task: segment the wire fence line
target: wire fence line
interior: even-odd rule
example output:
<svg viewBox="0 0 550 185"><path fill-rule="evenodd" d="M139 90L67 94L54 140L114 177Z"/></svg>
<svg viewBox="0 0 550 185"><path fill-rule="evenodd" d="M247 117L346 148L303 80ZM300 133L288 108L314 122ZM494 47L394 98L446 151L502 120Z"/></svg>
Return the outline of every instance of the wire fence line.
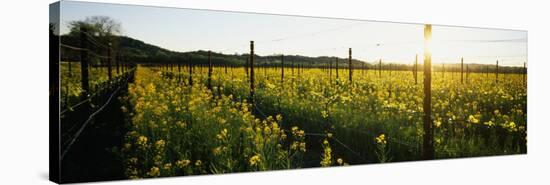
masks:
<svg viewBox="0 0 550 185"><path fill-rule="evenodd" d="M367 160L358 152L354 150L350 147L333 135L329 137L328 134L322 133L318 133L304 132L305 135L314 136L325 137L330 138L330 139L335 141L347 150L349 151L366 162ZM261 114L263 117L267 117L267 116L255 103L253 104L252 104L257 112ZM285 129L281 129L284 130L285 132L292 133L292 131Z"/></svg>
<svg viewBox="0 0 550 185"><path fill-rule="evenodd" d="M89 32L81 31L82 30L78 31L86 35L90 42L97 45L97 46L102 47L105 49L107 49L110 47L103 45L105 44L101 44L101 42L97 41L92 34L88 33Z"/></svg>
<svg viewBox="0 0 550 185"><path fill-rule="evenodd" d="M64 150L63 151L61 157L60 155L60 160L62 160L82 133L88 124L92 121L94 117L103 111L110 103L113 98L121 90L124 85L119 85L117 89L111 93L108 99L107 100L101 107L91 114L78 130L74 136L65 143L68 143ZM127 84L129 79L129 75L125 80L124 84Z"/></svg>
<svg viewBox="0 0 550 185"><path fill-rule="evenodd" d="M91 50L86 48L82 48L74 46L69 45L62 43L60 43L60 46L63 47L70 49L76 50L79 51L87 51L88 53L93 55L99 58L101 58L108 59L109 57L110 56L106 56L98 54L95 52Z"/></svg>
<svg viewBox="0 0 550 185"><path fill-rule="evenodd" d="M116 77L114 80L110 81L103 82L101 86L100 84L99 86L103 87L98 90L94 90L96 91L92 94L89 94L87 98L73 105L68 107L60 112L60 115L62 115L68 112L70 112L74 109L79 107L90 101L95 97L99 95L100 93L101 92L112 87L109 86L118 83L115 81L120 81L120 79L116 79ZM127 75L132 71L128 72L122 75ZM108 85L105 85L106 84Z"/></svg>
<svg viewBox="0 0 550 185"><path fill-rule="evenodd" d="M412 148L417 149L419 149L419 146L393 137L390 137L386 136L387 139L391 142L395 143ZM358 152L354 150L336 137L335 136L331 136L331 140L332 138L337 143L355 155L363 159L364 159L362 155ZM367 135L374 138L378 136L377 135L373 133L367 131L363 131L352 129L345 127L339 127L337 128L342 128L347 130L356 132L358 133ZM267 114L258 107L256 96L252 105L256 111L261 116L265 118L269 117ZM318 133L304 132L305 135L312 136L324 137L328 137L329 136L325 133ZM281 129L287 132L291 133L291 131L286 129Z"/></svg>

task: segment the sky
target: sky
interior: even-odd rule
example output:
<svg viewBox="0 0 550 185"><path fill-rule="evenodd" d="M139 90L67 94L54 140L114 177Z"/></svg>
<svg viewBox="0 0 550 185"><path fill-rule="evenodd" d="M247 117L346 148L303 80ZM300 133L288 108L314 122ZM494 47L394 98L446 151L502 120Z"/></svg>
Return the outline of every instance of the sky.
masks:
<svg viewBox="0 0 550 185"><path fill-rule="evenodd" d="M418 53L419 62L423 60L424 48L424 25L371 21L306 17L204 10L95 3L67 1L62 1L60 10L61 35L68 32L68 22L76 20L82 20L90 16L108 16L121 23L122 34L169 50L183 52L201 50L207 50L229 54L249 53L249 44L252 39L255 43L255 54L262 55L284 54L291 55L348 57L348 48L352 48L353 58L369 62L378 61L412 64ZM499 65L520 66L527 61L527 31L473 28L433 25L430 49L432 56L432 64L459 63L462 56L465 63L494 64L499 59Z"/></svg>

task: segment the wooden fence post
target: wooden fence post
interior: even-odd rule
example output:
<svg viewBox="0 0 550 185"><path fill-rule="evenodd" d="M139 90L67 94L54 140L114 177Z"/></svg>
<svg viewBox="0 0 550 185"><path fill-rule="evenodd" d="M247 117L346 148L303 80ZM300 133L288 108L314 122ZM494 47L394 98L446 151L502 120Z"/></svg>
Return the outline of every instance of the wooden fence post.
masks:
<svg viewBox="0 0 550 185"><path fill-rule="evenodd" d="M281 58L281 84L285 83L284 82L284 66L285 68L284 63L284 56L282 53Z"/></svg>
<svg viewBox="0 0 550 185"><path fill-rule="evenodd" d="M250 101L249 101L253 106L254 104L254 41L250 41L250 77Z"/></svg>
<svg viewBox="0 0 550 185"><path fill-rule="evenodd" d="M363 75L365 74L365 64L363 61L361 69L362 76Z"/></svg>
<svg viewBox="0 0 550 185"><path fill-rule="evenodd" d="M108 45L107 54L108 76L108 80L111 80L112 78L112 71L111 64L112 60L111 53L111 44L109 41Z"/></svg>
<svg viewBox="0 0 550 185"><path fill-rule="evenodd" d="M497 59L496 64L496 77L495 82L498 83L498 78L499 72L498 68L499 70L499 62Z"/></svg>
<svg viewBox="0 0 550 185"><path fill-rule="evenodd" d="M443 62L442 67L442 78L446 77L445 76L445 65Z"/></svg>
<svg viewBox="0 0 550 185"><path fill-rule="evenodd" d="M72 64L70 63L72 63L69 59L67 63L68 63L68 76L71 77L72 77L72 70L71 67L72 69Z"/></svg>
<svg viewBox="0 0 550 185"><path fill-rule="evenodd" d="M212 89L211 83L212 69L211 53L210 49L208 52L208 77L207 81L208 89Z"/></svg>
<svg viewBox="0 0 550 185"><path fill-rule="evenodd" d="M329 81L331 81L332 75L332 60L329 60Z"/></svg>
<svg viewBox="0 0 550 185"><path fill-rule="evenodd" d="M382 62L380 58L379 61L379 77L381 77L381 76Z"/></svg>
<svg viewBox="0 0 550 185"><path fill-rule="evenodd" d="M194 67L191 61L191 57L190 56L188 60L189 74L189 84L192 88L193 84L193 69Z"/></svg>
<svg viewBox="0 0 550 185"><path fill-rule="evenodd" d="M424 60L424 103L423 107L424 113L423 121L424 123L423 128L424 126L423 145L423 159L427 160L434 159L435 154L433 143L433 126L431 116L431 55L430 50L431 30L431 25L427 24L429 25L425 25L424 34L425 42L424 47L425 45L424 52L425 55Z"/></svg>
<svg viewBox="0 0 550 185"><path fill-rule="evenodd" d="M117 60L115 61L116 67L116 74L119 75L120 73L120 66L119 61L121 57L120 58L120 53L117 52L117 56L119 57L115 58Z"/></svg>
<svg viewBox="0 0 550 185"><path fill-rule="evenodd" d="M248 56L244 66L245 67L245 71L246 77L249 77L249 65L250 61L249 63L251 57L249 56Z"/></svg>
<svg viewBox="0 0 550 185"><path fill-rule="evenodd" d="M416 54L415 58L414 73L415 84L417 84L417 80L418 68L418 54Z"/></svg>
<svg viewBox="0 0 550 185"><path fill-rule="evenodd" d="M463 68L464 70L463 56L461 59L461 83L463 83Z"/></svg>
<svg viewBox="0 0 550 185"><path fill-rule="evenodd" d="M294 76L294 60L291 61L291 66L292 76Z"/></svg>
<svg viewBox="0 0 550 185"><path fill-rule="evenodd" d="M81 29L80 36L81 47L85 50L81 50L80 54L81 62L81 82L82 90L81 99L83 100L87 99L90 92L89 85L89 72L88 68L89 64L88 51L87 49L88 45L88 40L87 35L84 33L88 30L84 28L79 28Z"/></svg>
<svg viewBox="0 0 550 185"><path fill-rule="evenodd" d="M336 58L336 79L340 78L339 77L339 67L338 62L339 64L338 58Z"/></svg>
<svg viewBox="0 0 550 185"><path fill-rule="evenodd" d="M352 61L352 48L349 48L349 55L348 59L349 63L349 80L351 84L352 82L352 74L353 70Z"/></svg>
<svg viewBox="0 0 550 185"><path fill-rule="evenodd" d="M122 55L121 53L120 60L119 58L120 62L121 72L124 73L125 73L125 63Z"/></svg>

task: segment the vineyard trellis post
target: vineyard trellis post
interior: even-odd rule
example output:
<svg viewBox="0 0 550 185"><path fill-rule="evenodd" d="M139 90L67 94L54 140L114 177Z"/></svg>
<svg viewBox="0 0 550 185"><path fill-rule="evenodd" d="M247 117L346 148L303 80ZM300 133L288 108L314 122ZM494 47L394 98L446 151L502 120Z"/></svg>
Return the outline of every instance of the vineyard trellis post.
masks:
<svg viewBox="0 0 550 185"><path fill-rule="evenodd" d="M363 76L365 72L364 68L365 70L365 63L363 61L361 68L361 72Z"/></svg>
<svg viewBox="0 0 550 185"><path fill-rule="evenodd" d="M249 101L253 106L254 102L254 56L254 41L250 41L250 55L249 59L250 67L250 101Z"/></svg>
<svg viewBox="0 0 550 185"><path fill-rule="evenodd" d="M498 83L499 68L499 62L497 59L496 64L496 77L495 82Z"/></svg>
<svg viewBox="0 0 550 185"><path fill-rule="evenodd" d="M329 81L333 81L331 80L332 78L332 60L329 60Z"/></svg>
<svg viewBox="0 0 550 185"><path fill-rule="evenodd" d="M425 43L424 44L424 88L424 100L423 109L424 113L423 120L424 124L423 125L424 130L423 139L423 159L427 160L430 159L434 159L435 153L434 149L433 140L433 126L431 116L431 59L430 46L430 42L432 35L432 26L429 24L425 25L424 34Z"/></svg>
<svg viewBox="0 0 550 185"><path fill-rule="evenodd" d="M291 71L293 77L294 75L294 60L292 60L291 63L291 70L292 72Z"/></svg>
<svg viewBox="0 0 550 185"><path fill-rule="evenodd" d="M125 63L123 59L124 56L121 54L120 53L120 58L119 58L121 70L122 73L125 73Z"/></svg>
<svg viewBox="0 0 550 185"><path fill-rule="evenodd" d="M80 36L81 48L85 48L80 52L81 66L81 76L82 96L81 94L82 100L84 100L88 98L89 90L89 73L88 68L89 64L88 57L88 50L86 50L88 42L88 39L86 34L84 33L88 31L84 28L81 28Z"/></svg>
<svg viewBox="0 0 550 185"><path fill-rule="evenodd" d="M352 82L353 69L352 62L352 48L349 48L349 55L348 59L349 65L348 63L349 67L349 80L351 84Z"/></svg>
<svg viewBox="0 0 550 185"><path fill-rule="evenodd" d="M461 61L461 83L463 83L463 76L464 62L463 64L464 61L462 56Z"/></svg>
<svg viewBox="0 0 550 185"><path fill-rule="evenodd" d="M68 76L71 77L72 77L72 71L71 67L72 69L72 63L71 65L72 62L70 60L66 63L68 63L68 74L69 72Z"/></svg>
<svg viewBox="0 0 550 185"><path fill-rule="evenodd" d="M111 80L112 78L112 70L111 63L112 65L111 49L111 44L109 41L107 51L107 60L108 76L108 80Z"/></svg>
<svg viewBox="0 0 550 185"><path fill-rule="evenodd" d="M117 51L117 56L119 57L115 58L116 70L116 74L119 75L120 73L120 66L119 62L120 58L120 55Z"/></svg>
<svg viewBox="0 0 550 185"><path fill-rule="evenodd" d="M179 61L177 64L177 69L178 73L177 74L177 78L178 82L181 82L181 64Z"/></svg>
<svg viewBox="0 0 550 185"><path fill-rule="evenodd" d="M264 77L267 77L267 72L268 64L267 66L268 60L266 56L266 59L264 63L263 69L264 73Z"/></svg>
<svg viewBox="0 0 550 185"><path fill-rule="evenodd" d="M250 61L249 63L250 59L250 56L247 57L247 58L244 66L245 70L246 77L249 77L249 65Z"/></svg>
<svg viewBox="0 0 550 185"><path fill-rule="evenodd" d="M339 65L338 64L339 62L337 57L335 63L336 61L336 79L339 79Z"/></svg>
<svg viewBox="0 0 550 185"><path fill-rule="evenodd" d="M281 84L285 83L284 82L284 66L285 68L284 63L284 56L285 55L281 54Z"/></svg>
<svg viewBox="0 0 550 185"><path fill-rule="evenodd" d="M418 54L416 54L415 59L414 72L414 76L415 84L417 84L418 75L417 77L418 71Z"/></svg>
<svg viewBox="0 0 550 185"><path fill-rule="evenodd" d="M194 67L192 62L191 61L191 57L188 58L189 75L189 86L192 87L193 85L193 67Z"/></svg>
<svg viewBox="0 0 550 185"><path fill-rule="evenodd" d="M207 81L208 89L212 89L211 83L212 69L211 53L210 49L208 52L208 77Z"/></svg>
<svg viewBox="0 0 550 185"><path fill-rule="evenodd" d="M298 74L300 78L301 76L301 75L303 72L303 64L298 64Z"/></svg>
<svg viewBox="0 0 550 185"><path fill-rule="evenodd" d="M443 62L442 67L442 78L446 77L445 76L445 65Z"/></svg>
<svg viewBox="0 0 550 185"><path fill-rule="evenodd" d="M382 60L380 58L379 60L379 77L381 77L382 64Z"/></svg>

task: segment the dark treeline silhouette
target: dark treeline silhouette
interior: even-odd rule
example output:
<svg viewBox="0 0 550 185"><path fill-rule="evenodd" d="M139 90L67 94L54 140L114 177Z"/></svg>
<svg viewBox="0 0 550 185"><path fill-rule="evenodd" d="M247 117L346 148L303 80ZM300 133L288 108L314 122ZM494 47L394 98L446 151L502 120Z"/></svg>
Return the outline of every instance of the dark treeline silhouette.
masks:
<svg viewBox="0 0 550 185"><path fill-rule="evenodd" d="M188 64L190 63L195 65L199 64L204 65L208 65L208 51L203 50L188 52L178 52L165 49L139 40L124 36L114 36L118 43L117 58L124 58L125 62L140 64ZM300 65L305 68L327 68L332 64L333 69L337 60L340 69L347 69L349 64L347 58L328 56L311 57L298 55L284 55L285 67L296 67ZM249 54L227 54L212 52L211 59L214 66L226 65L235 66L244 66L249 58ZM266 67L281 67L281 55L269 55L265 56L255 55L255 66ZM353 69L360 70L360 69L377 70L379 67L379 60L367 61L367 62L355 59L352 59ZM382 70L406 71L413 70L414 66L411 59L411 64L405 64L386 62L382 61ZM496 65L465 63L465 66L468 65L469 72L485 73L487 71L491 73L495 71ZM448 72L460 72L460 59L457 59L457 63L443 65L435 63L432 69L437 72L443 71ZM61 42L70 45L79 46L79 38L73 34L70 34L61 36ZM499 73L522 73L524 68L520 66L499 66ZM70 50L62 50L62 58L66 61L78 61L79 57L78 53ZM99 47L91 48L99 54L105 54L107 51ZM419 68L423 68L421 62L419 62ZM93 64L101 61L92 61ZM467 72L465 67L464 72Z"/></svg>

